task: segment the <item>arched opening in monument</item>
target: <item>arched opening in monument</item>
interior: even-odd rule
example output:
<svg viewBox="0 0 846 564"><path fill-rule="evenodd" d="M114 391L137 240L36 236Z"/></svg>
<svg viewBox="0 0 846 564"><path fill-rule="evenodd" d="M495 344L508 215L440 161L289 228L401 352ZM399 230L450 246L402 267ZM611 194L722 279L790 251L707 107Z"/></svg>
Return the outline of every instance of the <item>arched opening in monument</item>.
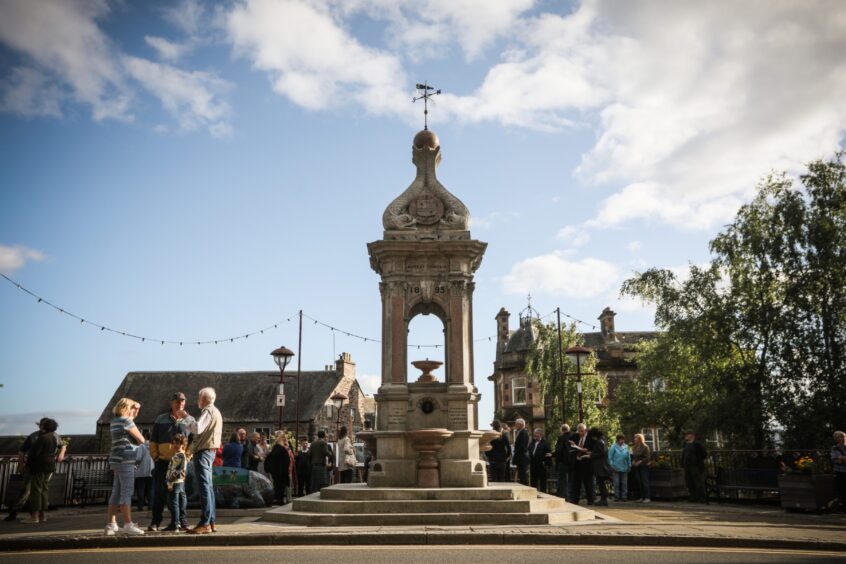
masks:
<svg viewBox="0 0 846 564"><path fill-rule="evenodd" d="M443 312L438 306L431 304L428 308L417 307L412 310L412 317L408 325L408 364L406 368L406 382L417 382L427 369L433 377L424 378L420 381L429 381L446 382L447 367L446 362L446 327L442 318ZM442 363L436 366L430 364L428 368L414 367L414 362L427 360Z"/></svg>

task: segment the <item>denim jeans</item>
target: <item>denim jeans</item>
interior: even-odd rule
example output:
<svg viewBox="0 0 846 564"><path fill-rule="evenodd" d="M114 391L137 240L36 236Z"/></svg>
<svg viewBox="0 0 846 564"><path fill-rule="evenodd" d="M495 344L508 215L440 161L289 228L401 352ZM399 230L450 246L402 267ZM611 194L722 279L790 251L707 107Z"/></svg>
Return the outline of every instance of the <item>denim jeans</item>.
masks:
<svg viewBox="0 0 846 564"><path fill-rule="evenodd" d="M131 505L132 497L134 490L134 464L109 464L114 473L112 491L109 500L109 505L117 506L118 505Z"/></svg>
<svg viewBox="0 0 846 564"><path fill-rule="evenodd" d="M170 526L179 526L187 521L187 516L185 512L187 505L187 499L185 491L185 484L183 482L173 484L172 490L168 491L168 505L171 515L171 519Z"/></svg>
<svg viewBox="0 0 846 564"><path fill-rule="evenodd" d="M626 500L628 496L628 473L612 470L612 479L615 497L619 500Z"/></svg>
<svg viewBox="0 0 846 564"><path fill-rule="evenodd" d="M153 477L135 477L135 484L136 506L138 511L143 511L145 506L152 507L153 503Z"/></svg>
<svg viewBox="0 0 846 564"><path fill-rule="evenodd" d="M197 526L208 525L215 522L215 494L212 482L212 467L215 456L215 450L211 449L205 449L197 452L194 458L194 468L196 475L200 497L201 516Z"/></svg>
<svg viewBox="0 0 846 564"><path fill-rule="evenodd" d="M637 473L638 485L640 492L640 499L651 499L650 476L650 468L645 463L633 468Z"/></svg>

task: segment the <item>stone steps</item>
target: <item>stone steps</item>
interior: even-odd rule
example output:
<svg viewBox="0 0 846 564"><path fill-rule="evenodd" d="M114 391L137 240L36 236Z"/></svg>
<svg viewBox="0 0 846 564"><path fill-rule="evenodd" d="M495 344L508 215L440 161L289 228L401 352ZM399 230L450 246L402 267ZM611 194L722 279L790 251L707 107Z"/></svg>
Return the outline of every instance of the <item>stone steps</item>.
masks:
<svg viewBox="0 0 846 564"><path fill-rule="evenodd" d="M539 493L533 488L511 483L494 485L484 488L452 488L430 489L406 488L370 488L363 484L342 484L325 488L320 492L297 499L289 505L264 512L263 520L294 525L317 526L383 526L432 525L452 526L469 525L534 525L557 524L595 519L594 511L567 503L558 497Z"/></svg>
<svg viewBox="0 0 846 564"><path fill-rule="evenodd" d="M421 514L426 513L527 513L553 510L559 506L561 500L554 498L550 499L518 500L400 500L342 501L307 497L293 501L293 511L318 513L367 514L388 513L392 514L405 513Z"/></svg>
<svg viewBox="0 0 846 564"><path fill-rule="evenodd" d="M391 500L509 500L521 499L530 500L537 498L537 490L531 487L510 483L491 483L485 488L370 488L364 484L340 484L321 490L320 499L329 500L360 501Z"/></svg>
<svg viewBox="0 0 846 564"><path fill-rule="evenodd" d="M313 513L294 511L290 504L264 513L262 520L302 526L451 526L474 525L540 525L568 523L594 519L593 511L583 510L565 510L537 513L412 513L391 514L387 513L363 514L319 513Z"/></svg>

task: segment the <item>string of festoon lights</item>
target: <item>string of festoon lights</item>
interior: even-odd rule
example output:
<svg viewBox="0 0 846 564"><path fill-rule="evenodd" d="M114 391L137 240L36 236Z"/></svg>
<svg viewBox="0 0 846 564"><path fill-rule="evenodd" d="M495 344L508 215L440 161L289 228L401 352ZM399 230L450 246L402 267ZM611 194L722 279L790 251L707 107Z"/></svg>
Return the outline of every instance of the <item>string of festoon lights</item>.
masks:
<svg viewBox="0 0 846 564"><path fill-rule="evenodd" d="M38 304L43 304L62 314L79 321L80 325L88 325L103 332L107 332L143 342L182 346L187 345L214 345L231 343L277 329L284 323L289 323L300 315L299 311L281 320L254 331L227 337L203 340L191 339L166 339L140 335L130 331L116 328L93 321L86 317L69 311L65 308L55 304L25 287L1 272L1 277L25 293L36 299ZM352 332L302 313L303 318L310 320L313 324L327 329L332 332L369 343L380 344L381 340ZM408 344L409 348L421 349L426 348L443 348L444 344ZM475 339L473 342L492 341L497 335L491 335L486 337ZM577 323L593 326L562 312L562 314ZM538 319L541 320L557 312L554 311Z"/></svg>

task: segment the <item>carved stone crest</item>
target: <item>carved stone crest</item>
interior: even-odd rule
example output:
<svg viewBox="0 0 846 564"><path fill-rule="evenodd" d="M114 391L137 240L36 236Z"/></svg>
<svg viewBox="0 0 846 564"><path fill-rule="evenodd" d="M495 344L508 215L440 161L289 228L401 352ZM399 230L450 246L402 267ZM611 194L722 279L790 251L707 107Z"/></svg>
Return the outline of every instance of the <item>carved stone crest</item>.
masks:
<svg viewBox="0 0 846 564"><path fill-rule="evenodd" d="M444 206L442 201L430 194L424 194L412 200L409 206L409 211L411 215L419 224L426 225L432 225L437 223L443 218L444 212Z"/></svg>

